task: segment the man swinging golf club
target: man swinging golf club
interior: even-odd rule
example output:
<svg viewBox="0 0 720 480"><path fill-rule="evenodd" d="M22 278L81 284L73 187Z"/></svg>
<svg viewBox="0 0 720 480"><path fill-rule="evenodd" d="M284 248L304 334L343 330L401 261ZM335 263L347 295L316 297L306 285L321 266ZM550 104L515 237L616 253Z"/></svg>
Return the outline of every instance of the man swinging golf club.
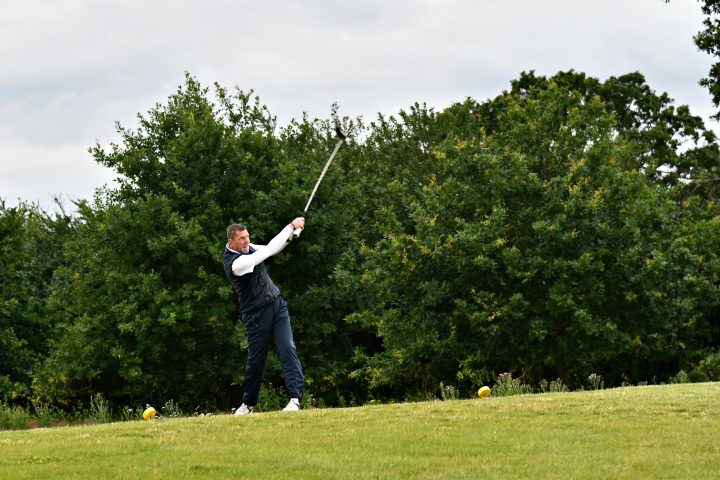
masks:
<svg viewBox="0 0 720 480"><path fill-rule="evenodd" d="M299 411L304 385L304 377L293 338L288 310L288 304L268 274L264 260L280 252L293 237L293 232L297 229L303 229L305 224L304 218L298 216L290 223L266 245L251 244L248 229L242 224L230 224L227 229L227 243L224 253L224 270L239 296L240 311L248 341L248 354L245 372L243 404L235 410L235 415L250 414L257 403L271 338L274 340L282 365L284 377L290 400L283 411Z"/></svg>
<svg viewBox="0 0 720 480"><path fill-rule="evenodd" d="M290 223L266 245L251 244L247 228L240 224L231 224L227 229L227 243L224 254L224 270L239 296L240 310L248 340L248 353L245 376L243 402L234 415L250 414L257 403L270 342L273 337L281 361L284 377L290 400L283 411L299 411L304 385L304 379L293 338L288 311L288 305L271 279L263 262L269 257L278 253L294 238L298 237L304 228L306 215L313 198L329 166L346 137L340 127L336 126L335 130L338 140L316 183L303 212Z"/></svg>

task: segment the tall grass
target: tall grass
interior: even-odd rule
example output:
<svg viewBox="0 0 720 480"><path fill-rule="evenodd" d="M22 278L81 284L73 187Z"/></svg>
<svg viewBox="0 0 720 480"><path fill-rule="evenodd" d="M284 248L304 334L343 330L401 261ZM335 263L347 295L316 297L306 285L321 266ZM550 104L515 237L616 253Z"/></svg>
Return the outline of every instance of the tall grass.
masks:
<svg viewBox="0 0 720 480"><path fill-rule="evenodd" d="M524 383L519 379L513 379L511 373L503 373L498 376L495 386L492 390L492 394L495 396L507 396L527 394L532 393L532 387Z"/></svg>
<svg viewBox="0 0 720 480"><path fill-rule="evenodd" d="M0 430L19 430L28 428L30 418L30 414L24 409L18 406L11 406L5 403L0 403Z"/></svg>
<svg viewBox="0 0 720 480"><path fill-rule="evenodd" d="M99 393L91 397L90 406L90 418L99 423L108 423L112 421L112 414L109 401L106 399L102 393Z"/></svg>

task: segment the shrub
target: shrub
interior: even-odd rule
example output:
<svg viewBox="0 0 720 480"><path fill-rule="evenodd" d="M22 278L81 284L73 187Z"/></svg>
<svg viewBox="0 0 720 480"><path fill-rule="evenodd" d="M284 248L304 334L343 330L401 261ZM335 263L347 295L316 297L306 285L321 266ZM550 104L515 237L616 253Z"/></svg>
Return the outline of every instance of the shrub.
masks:
<svg viewBox="0 0 720 480"><path fill-rule="evenodd" d="M172 418L177 417L182 417L183 413L179 405L173 399L169 399L171 400L166 401L161 410L163 417L168 417Z"/></svg>
<svg viewBox="0 0 720 480"><path fill-rule="evenodd" d="M678 384L689 383L689 375L684 370L680 370L677 374L669 378L669 383L674 384Z"/></svg>
<svg viewBox="0 0 720 480"><path fill-rule="evenodd" d="M452 400L458 400L459 396L458 390L452 385L446 385L442 382L440 382L440 391L441 397L443 401Z"/></svg>
<svg viewBox="0 0 720 480"><path fill-rule="evenodd" d="M33 401L33 409L35 413L35 418L37 422L37 427L48 427L52 426L57 423L60 413L55 409L46 403L38 401Z"/></svg>
<svg viewBox="0 0 720 480"><path fill-rule="evenodd" d="M256 410L260 412L273 411L281 410L287 404L287 398L282 388L274 387L272 383L269 382L264 385L261 388L256 407Z"/></svg>
<svg viewBox="0 0 720 480"><path fill-rule="evenodd" d="M567 392L570 390L568 386L566 386L560 378L549 382L543 378L540 382L540 391L544 393L548 393Z"/></svg>
<svg viewBox="0 0 720 480"><path fill-rule="evenodd" d="M503 373L498 376L496 383L492 391L494 396L505 396L518 395L532 393L532 388L528 385L522 383L520 379L513 379L511 373Z"/></svg>
<svg viewBox="0 0 720 480"><path fill-rule="evenodd" d="M715 381L720 380L720 350L709 354L691 371L690 376L693 381Z"/></svg>
<svg viewBox="0 0 720 480"><path fill-rule="evenodd" d="M588 376L588 385L590 390L599 390L604 388L604 381L601 375L593 373Z"/></svg>
<svg viewBox="0 0 720 480"><path fill-rule="evenodd" d="M0 405L0 430L20 430L27 429L29 426L30 415L26 410L19 406L12 407L4 403Z"/></svg>
<svg viewBox="0 0 720 480"><path fill-rule="evenodd" d="M112 421L112 416L109 402L102 393L99 393L91 397L90 406L90 418L99 423L108 423Z"/></svg>

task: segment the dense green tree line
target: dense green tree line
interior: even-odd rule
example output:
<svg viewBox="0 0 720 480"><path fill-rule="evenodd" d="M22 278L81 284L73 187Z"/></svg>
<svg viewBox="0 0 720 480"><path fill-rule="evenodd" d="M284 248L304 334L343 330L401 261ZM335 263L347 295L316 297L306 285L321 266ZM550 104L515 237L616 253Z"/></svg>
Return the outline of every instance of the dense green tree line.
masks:
<svg viewBox="0 0 720 480"><path fill-rule="evenodd" d="M338 271L350 291L368 290L373 292L348 319L383 333L384 351L364 357L365 365L355 372L375 388L420 385L427 390L440 381L466 381L468 387L488 382L505 369L534 379L557 378L576 383L597 370L616 384L648 378L662 378L703 358L717 339L717 212L713 198L688 193L695 190L677 179L694 174L693 158L718 156L713 137L684 109L672 110L666 98L653 95L638 74L609 80L602 85L579 74L563 73L549 80L525 74L509 92L483 105L469 101L437 116L461 118L467 135L449 136L434 146L435 171L402 210L392 215L410 219L410 224L383 223L384 237L344 260ZM617 118L645 102L654 108L634 110L636 118ZM674 146L680 142L700 143L681 153Z"/></svg>
<svg viewBox="0 0 720 480"><path fill-rule="evenodd" d="M78 205L76 216L44 214L35 207L0 208L2 298L0 302L0 396L21 400L39 398L66 406L100 391L119 405L174 399L187 407L210 405L225 408L237 404L244 372L245 338L237 320L236 299L220 267L225 226L232 221L246 223L255 241L267 240L301 209L333 144L332 125L339 121L352 135L320 188L304 234L269 263L270 272L290 302L297 344L312 397L328 406L361 403L373 399L397 400L436 393L440 381L469 391L507 371L533 382L556 377L577 385L592 372L604 375L607 384L665 380L683 368L699 379L713 377L720 350L720 274L717 192L707 180L719 166L716 137L685 107L675 107L668 95L655 93L637 73L601 81L570 70L547 78L524 72L505 93L484 102L468 99L438 113L419 104L367 124L358 119L297 120L282 129L252 93L203 88L191 75L170 99L141 116L137 130L120 129L120 144L91 149L96 161L117 171L120 185ZM267 379L276 386L282 383L278 360L271 357Z"/></svg>
<svg viewBox="0 0 720 480"><path fill-rule="evenodd" d="M50 284L55 270L64 263L62 244L73 234L72 218L61 210L50 216L37 206L23 203L16 207L7 207L4 201L0 201L0 398L25 400L32 395L31 384L49 350L49 342L55 323L49 307Z"/></svg>

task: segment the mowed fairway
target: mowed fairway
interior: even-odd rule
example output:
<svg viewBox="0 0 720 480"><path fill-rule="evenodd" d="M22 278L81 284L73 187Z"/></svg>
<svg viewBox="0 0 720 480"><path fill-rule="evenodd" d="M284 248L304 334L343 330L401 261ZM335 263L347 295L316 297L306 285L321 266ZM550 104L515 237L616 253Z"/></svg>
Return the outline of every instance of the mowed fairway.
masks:
<svg viewBox="0 0 720 480"><path fill-rule="evenodd" d="M197 479L280 478L294 479L377 478L480 478L673 479L678 478L707 479L720 477L720 383L707 383L623 388L595 391L517 396L456 401L388 405L342 409L307 410L297 413L266 413L237 418L227 415L195 418L126 422L93 426L0 432L0 478L5 479L137 479Z"/></svg>

